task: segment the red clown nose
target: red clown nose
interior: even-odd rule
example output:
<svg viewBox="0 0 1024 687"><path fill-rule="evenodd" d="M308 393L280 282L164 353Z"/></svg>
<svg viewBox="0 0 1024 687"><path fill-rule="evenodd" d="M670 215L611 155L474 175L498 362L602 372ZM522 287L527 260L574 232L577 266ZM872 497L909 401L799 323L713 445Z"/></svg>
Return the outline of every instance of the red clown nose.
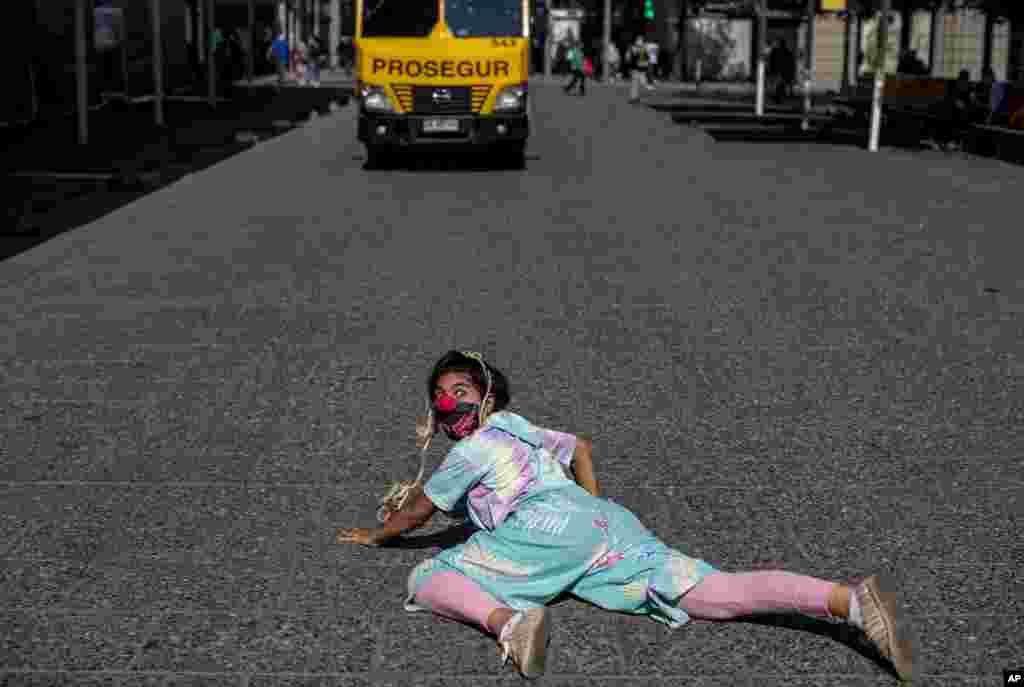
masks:
<svg viewBox="0 0 1024 687"><path fill-rule="evenodd" d="M439 412L448 413L456 409L457 403L453 397L449 396L443 396L435 402L435 407Z"/></svg>

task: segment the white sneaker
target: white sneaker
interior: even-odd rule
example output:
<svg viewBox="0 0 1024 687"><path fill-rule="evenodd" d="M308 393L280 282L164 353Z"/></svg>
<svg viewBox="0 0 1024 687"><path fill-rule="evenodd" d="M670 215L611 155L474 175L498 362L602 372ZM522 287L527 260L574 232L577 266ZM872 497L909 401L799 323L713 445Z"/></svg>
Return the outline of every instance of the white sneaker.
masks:
<svg viewBox="0 0 1024 687"><path fill-rule="evenodd" d="M511 659L522 676L527 679L536 679L544 674L546 662L546 651L549 640L549 628L546 608L540 607L523 612L523 616L504 639L498 641L502 651L503 664Z"/></svg>
<svg viewBox="0 0 1024 687"><path fill-rule="evenodd" d="M901 680L911 680L913 669L913 651L912 644L906 633L906 628L900 617L895 593L887 581L880 581L878 576L873 575L865 580L854 589L863 614L864 633L883 657L891 661Z"/></svg>

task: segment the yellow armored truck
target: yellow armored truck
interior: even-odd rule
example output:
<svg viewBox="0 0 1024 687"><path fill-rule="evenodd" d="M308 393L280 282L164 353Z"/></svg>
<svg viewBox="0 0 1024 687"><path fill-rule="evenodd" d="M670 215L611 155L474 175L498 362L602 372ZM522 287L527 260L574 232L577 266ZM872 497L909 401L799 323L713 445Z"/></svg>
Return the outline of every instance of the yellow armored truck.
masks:
<svg viewBox="0 0 1024 687"><path fill-rule="evenodd" d="M404 151L486 150L522 167L529 128L528 76L529 72L529 0L356 0L356 97L359 108L357 138L366 147L368 165L376 166L393 153Z"/></svg>

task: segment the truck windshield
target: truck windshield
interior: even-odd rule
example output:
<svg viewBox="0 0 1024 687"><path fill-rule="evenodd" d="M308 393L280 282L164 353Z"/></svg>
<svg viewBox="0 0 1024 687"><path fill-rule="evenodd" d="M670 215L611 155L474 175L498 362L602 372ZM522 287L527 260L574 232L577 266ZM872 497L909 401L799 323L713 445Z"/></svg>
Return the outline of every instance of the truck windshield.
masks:
<svg viewBox="0 0 1024 687"><path fill-rule="evenodd" d="M362 37L427 37L439 20L439 0L367 0L363 1Z"/></svg>
<svg viewBox="0 0 1024 687"><path fill-rule="evenodd" d="M445 0L445 18L449 28L456 37L521 37L523 33L522 0Z"/></svg>

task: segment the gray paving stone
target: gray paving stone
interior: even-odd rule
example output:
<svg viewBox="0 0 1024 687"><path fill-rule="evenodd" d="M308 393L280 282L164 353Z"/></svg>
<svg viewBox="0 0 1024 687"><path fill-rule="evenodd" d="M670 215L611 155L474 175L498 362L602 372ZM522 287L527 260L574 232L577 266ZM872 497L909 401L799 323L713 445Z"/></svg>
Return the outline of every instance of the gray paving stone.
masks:
<svg viewBox="0 0 1024 687"><path fill-rule="evenodd" d="M82 572L64 598L51 602L52 606L81 611L107 609L121 613L134 612L145 616L173 611L228 612L249 613L274 603L288 585L287 570L260 570L241 564L209 563L201 561L135 557L102 564L95 564ZM30 595L20 604L42 607L46 604Z"/></svg>
<svg viewBox="0 0 1024 687"><path fill-rule="evenodd" d="M0 608L9 609L44 609L50 607L70 607L73 597L73 590L86 579L88 572L87 564L80 561L67 559L59 560L23 560L7 558L0 560Z"/></svg>
<svg viewBox="0 0 1024 687"><path fill-rule="evenodd" d="M5 684L35 687L67 687L73 685L83 685L89 687L120 687L124 685L139 685L139 687L156 687L161 684L160 679L153 679L133 681L115 673L111 674L84 674L80 672L60 672L52 671L26 672L0 671L0 680Z"/></svg>
<svg viewBox="0 0 1024 687"><path fill-rule="evenodd" d="M187 552L204 556L222 555L228 546L229 538L243 516L248 496L240 486L216 486L200 487L169 486L165 487L142 487L132 490L132 512L126 515L117 531L119 549L139 556L158 555L170 552Z"/></svg>
<svg viewBox="0 0 1024 687"><path fill-rule="evenodd" d="M16 486L0 490L3 498L0 504L5 547L2 555L12 558L31 559L64 558L86 562L103 550L105 538L129 506L127 496L118 490L107 487L59 486Z"/></svg>
<svg viewBox="0 0 1024 687"><path fill-rule="evenodd" d="M303 675L299 676L278 673L274 674L256 674L250 678L248 684L252 687L269 687L279 685L283 687L370 687L370 685L388 685L397 683L375 677L371 679L363 676L313 676Z"/></svg>
<svg viewBox="0 0 1024 687"><path fill-rule="evenodd" d="M275 610L298 615L333 613L343 618L352 613L372 612L386 615L396 624L401 624L405 613L402 609L408 577L415 563L407 566L393 561L389 555L380 565L358 565L342 560L312 558L297 561L286 588L282 589L274 605Z"/></svg>
<svg viewBox="0 0 1024 687"><path fill-rule="evenodd" d="M930 616L914 620L922 672L931 674L988 675L996 674L1004 668L1015 667L1019 664L1020 642L1022 620L1020 616L994 614L973 616Z"/></svg>
<svg viewBox="0 0 1024 687"><path fill-rule="evenodd" d="M131 665L145 629L144 620L128 615L53 613L33 611L9 611L2 613L4 626L8 629L2 634L4 669L63 670L71 671L124 670Z"/></svg>
<svg viewBox="0 0 1024 687"><path fill-rule="evenodd" d="M493 639L487 637L477 630L428 614L408 614L401 618L402 632L383 634L378 650L380 667L406 674L433 675L447 674L466 675L490 675L500 672L500 654Z"/></svg>
<svg viewBox="0 0 1024 687"><path fill-rule="evenodd" d="M244 684L244 677L240 675L221 673L195 674L170 673L165 675L162 687L201 687L207 685L222 685L231 686Z"/></svg>
<svg viewBox="0 0 1024 687"><path fill-rule="evenodd" d="M322 672L333 673L346 672L363 673L370 670L381 631L379 619L370 614L353 617L339 617L335 615L297 615L268 613L260 616L243 619L239 627L241 641L240 658L245 670L256 672Z"/></svg>
<svg viewBox="0 0 1024 687"><path fill-rule="evenodd" d="M145 640L137 645L138 653L132 665L133 669L153 671L192 672L237 672L245 668L239 657L239 618L233 614L214 612L203 613L187 612L170 612L152 618L148 625Z"/></svg>

